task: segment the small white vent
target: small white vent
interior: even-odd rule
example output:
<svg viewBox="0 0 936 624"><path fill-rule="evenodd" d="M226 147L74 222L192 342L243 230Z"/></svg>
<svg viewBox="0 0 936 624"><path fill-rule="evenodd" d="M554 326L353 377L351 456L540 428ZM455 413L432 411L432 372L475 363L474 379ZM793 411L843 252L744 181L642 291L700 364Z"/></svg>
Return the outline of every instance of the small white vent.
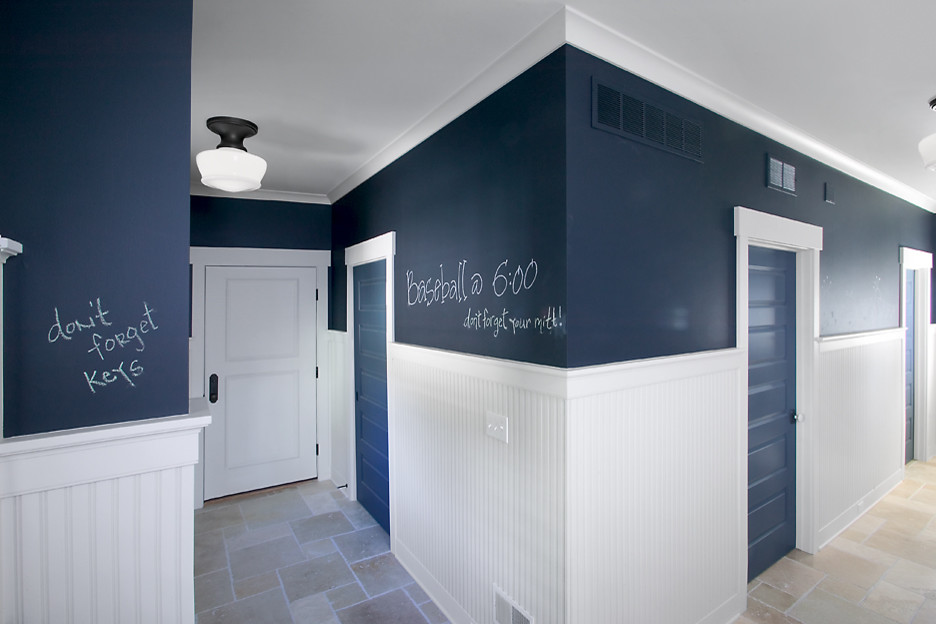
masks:
<svg viewBox="0 0 936 624"><path fill-rule="evenodd" d="M767 186L771 188L792 194L796 193L796 171L795 166L784 162L768 154L767 159L768 163L767 168Z"/></svg>
<svg viewBox="0 0 936 624"><path fill-rule="evenodd" d="M494 620L495 624L534 624L533 618L521 608L495 584L494 587Z"/></svg>

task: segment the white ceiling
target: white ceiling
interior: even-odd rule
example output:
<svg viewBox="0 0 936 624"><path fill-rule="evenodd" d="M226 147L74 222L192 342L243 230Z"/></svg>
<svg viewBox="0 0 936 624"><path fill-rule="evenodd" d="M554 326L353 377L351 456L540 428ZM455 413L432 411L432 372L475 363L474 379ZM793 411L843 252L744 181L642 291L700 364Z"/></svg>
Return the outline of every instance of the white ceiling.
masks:
<svg viewBox="0 0 936 624"><path fill-rule="evenodd" d="M936 132L936 114L926 104L936 93L936 61L930 38L936 19L934 0L788 0L784 3L753 0L572 0L566 3L534 0L195 0L192 81L192 193L215 194L199 183L193 155L218 143L204 121L215 114L242 117L259 124L259 134L245 143L248 150L264 157L269 165L262 189L241 196L316 202L332 201L567 39L593 53L583 36L555 26L569 8L581 24L585 16L622 36L633 49L642 47L701 84L715 83L736 105L717 111L729 116L739 105L785 129L774 139L800 133L805 150L931 210L936 210L936 173L924 170L916 147L921 138ZM662 75L644 76L681 93ZM623 61L624 68L640 73L644 66Z"/></svg>

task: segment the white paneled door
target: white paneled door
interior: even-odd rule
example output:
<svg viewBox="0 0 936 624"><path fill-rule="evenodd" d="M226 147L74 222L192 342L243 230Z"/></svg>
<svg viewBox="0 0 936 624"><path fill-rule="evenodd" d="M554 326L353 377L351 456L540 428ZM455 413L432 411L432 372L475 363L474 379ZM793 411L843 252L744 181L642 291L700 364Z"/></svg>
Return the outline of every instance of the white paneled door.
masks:
<svg viewBox="0 0 936 624"><path fill-rule="evenodd" d="M205 382L213 419L205 431L205 498L209 499L245 491L312 478L317 475L316 452L316 358L316 272L315 268L208 266L206 271L205 342Z"/></svg>

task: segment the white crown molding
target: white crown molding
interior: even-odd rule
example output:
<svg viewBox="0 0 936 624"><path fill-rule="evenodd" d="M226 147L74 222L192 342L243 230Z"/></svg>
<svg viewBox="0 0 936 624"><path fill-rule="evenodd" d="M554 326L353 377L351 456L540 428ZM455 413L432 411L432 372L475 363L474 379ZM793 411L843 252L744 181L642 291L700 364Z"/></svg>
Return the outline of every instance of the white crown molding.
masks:
<svg viewBox="0 0 936 624"><path fill-rule="evenodd" d="M333 203L469 110L473 106L518 76L557 49L565 43L565 10L559 9L509 50L481 72L441 105L404 132L352 174L327 194Z"/></svg>
<svg viewBox="0 0 936 624"><path fill-rule="evenodd" d="M688 99L712 111L899 198L930 212L936 212L936 200L866 164L851 157L679 64L572 8L563 7L439 107L402 134L329 193L328 200L333 203L462 114L563 44L567 43Z"/></svg>
<svg viewBox="0 0 936 624"><path fill-rule="evenodd" d="M936 200L862 162L835 149L812 136L677 63L653 51L623 34L607 27L575 9L566 8L566 42L582 50L637 75L742 125L749 128L830 166L928 211L936 213Z"/></svg>
<svg viewBox="0 0 936 624"><path fill-rule="evenodd" d="M328 205L332 203L327 195L273 190L261 188L255 191L237 194L228 193L208 188L199 182L193 181L190 186L190 195L195 196L218 197L237 199L276 201L297 203Z"/></svg>

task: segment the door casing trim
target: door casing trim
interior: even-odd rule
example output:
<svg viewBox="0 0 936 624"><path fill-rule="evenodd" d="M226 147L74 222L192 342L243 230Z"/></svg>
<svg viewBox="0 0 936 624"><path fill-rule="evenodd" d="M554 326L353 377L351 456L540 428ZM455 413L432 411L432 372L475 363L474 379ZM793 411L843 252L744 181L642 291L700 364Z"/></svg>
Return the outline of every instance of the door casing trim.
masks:
<svg viewBox="0 0 936 624"><path fill-rule="evenodd" d="M753 210L737 205L734 213L737 250L736 275L736 339L738 348L747 353L749 324L748 313L748 248L753 245L794 252L796 257L796 408L800 418L796 432L796 548L814 554L819 546L816 495L817 488L814 478L816 462L811 420L816 411L816 366L818 361L819 315L819 264L823 241L823 231L821 227ZM739 392L740 412L745 417L737 424L743 452L739 458L739 490L743 500L742 513L747 512L747 370L745 366ZM747 571L747 521L742 517L740 536L741 570ZM746 586L746 577L741 580Z"/></svg>

